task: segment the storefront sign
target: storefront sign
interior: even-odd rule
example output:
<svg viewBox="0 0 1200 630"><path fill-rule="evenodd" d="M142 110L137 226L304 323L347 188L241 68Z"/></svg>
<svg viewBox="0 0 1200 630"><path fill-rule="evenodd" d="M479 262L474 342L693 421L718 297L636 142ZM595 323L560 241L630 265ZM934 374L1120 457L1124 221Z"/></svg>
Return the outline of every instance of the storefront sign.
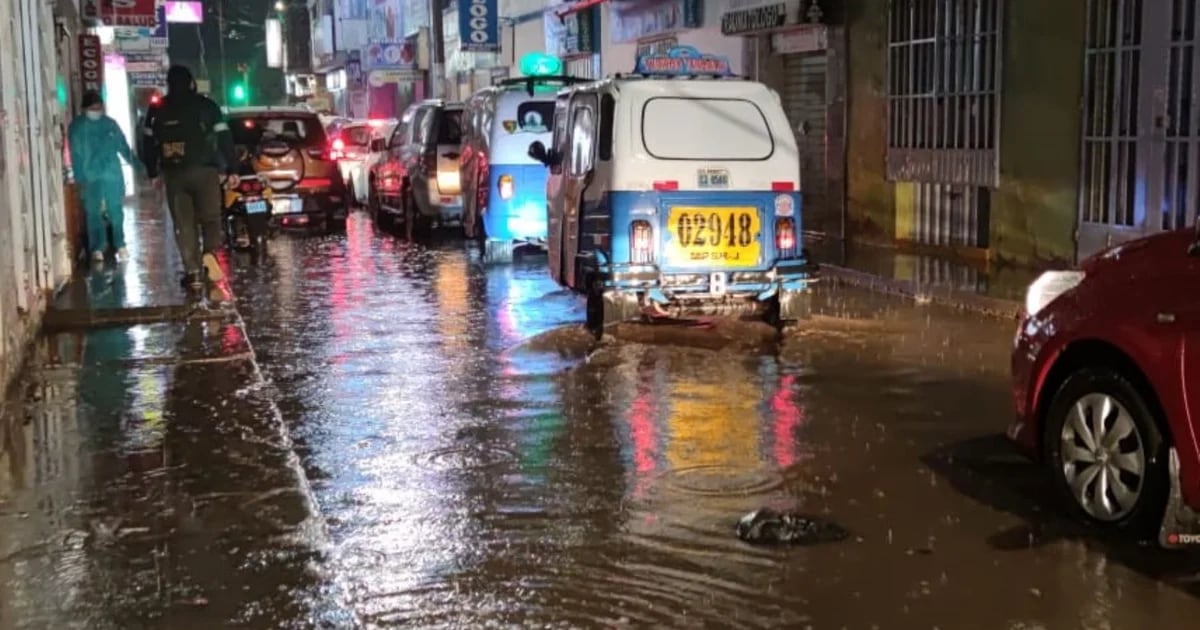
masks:
<svg viewBox="0 0 1200 630"><path fill-rule="evenodd" d="M499 35L498 4L497 0L459 0L458 5L460 46L463 52L497 52L500 48Z"/></svg>
<svg viewBox="0 0 1200 630"><path fill-rule="evenodd" d="M117 26L155 27L158 23L159 6L157 0L84 0L83 11L84 17L102 20L106 25Z"/></svg>
<svg viewBox="0 0 1200 630"><path fill-rule="evenodd" d="M729 62L726 58L713 55L700 53L696 48L689 46L678 46L663 54L656 54L640 57L637 61L635 72L639 74L680 76L697 75L728 75L732 74Z"/></svg>
<svg viewBox="0 0 1200 630"><path fill-rule="evenodd" d="M571 57L592 54L599 51L599 39L598 34L600 22L598 8L594 7L566 15L561 20L556 14L562 7L555 7L546 11L543 19L545 39L545 52L562 57Z"/></svg>
<svg viewBox="0 0 1200 630"><path fill-rule="evenodd" d="M787 22L788 15L787 4L779 3L724 13L721 19L721 32L726 35L734 35L767 30L784 26Z"/></svg>
<svg viewBox="0 0 1200 630"><path fill-rule="evenodd" d="M702 0L667 0L630 7L612 4L610 18L611 39L615 43L628 43L642 39L675 33L684 30L702 27L703 21Z"/></svg>
<svg viewBox="0 0 1200 630"><path fill-rule="evenodd" d="M413 45L407 42L400 42L396 43L377 43L369 45L364 51L363 64L367 69L402 68L411 68L415 66L416 54Z"/></svg>
<svg viewBox="0 0 1200 630"><path fill-rule="evenodd" d="M779 54L801 53L822 51L828 48L827 28L823 25L806 25L793 30L779 32L772 35L771 39L772 51Z"/></svg>
<svg viewBox="0 0 1200 630"><path fill-rule="evenodd" d="M82 34L79 39L81 82L83 92L92 91L101 92L104 86L104 63L101 40L97 35Z"/></svg>
<svg viewBox="0 0 1200 630"><path fill-rule="evenodd" d="M127 64L126 66L127 72L134 73L153 73L160 72L163 68L162 63L152 62L130 62L127 58Z"/></svg>
<svg viewBox="0 0 1200 630"><path fill-rule="evenodd" d="M129 72L127 75L128 82L131 87L144 88L157 88L166 91L166 75L162 72Z"/></svg>
<svg viewBox="0 0 1200 630"><path fill-rule="evenodd" d="M408 69L402 69L398 70L375 70L370 72L368 78L369 86L377 88L389 84L415 83L421 80L421 72L416 70Z"/></svg>

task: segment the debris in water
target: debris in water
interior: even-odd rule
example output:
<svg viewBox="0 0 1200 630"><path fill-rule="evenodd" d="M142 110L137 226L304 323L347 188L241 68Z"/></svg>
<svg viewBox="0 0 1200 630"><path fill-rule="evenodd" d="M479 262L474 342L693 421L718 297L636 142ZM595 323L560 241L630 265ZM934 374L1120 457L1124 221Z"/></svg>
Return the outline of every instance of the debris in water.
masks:
<svg viewBox="0 0 1200 630"><path fill-rule="evenodd" d="M837 524L814 517L790 513L781 513L768 508L762 508L744 516L736 525L736 534L742 541L758 544L786 544L809 545L841 541L849 536L849 532Z"/></svg>

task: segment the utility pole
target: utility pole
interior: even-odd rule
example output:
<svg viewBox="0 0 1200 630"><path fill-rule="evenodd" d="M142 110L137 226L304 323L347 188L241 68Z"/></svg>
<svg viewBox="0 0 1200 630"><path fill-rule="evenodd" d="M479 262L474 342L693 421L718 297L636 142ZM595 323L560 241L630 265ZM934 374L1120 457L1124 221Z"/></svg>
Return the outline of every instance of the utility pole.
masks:
<svg viewBox="0 0 1200 630"><path fill-rule="evenodd" d="M221 69L221 77L223 100L227 101L229 97L228 92L229 88L227 80L227 75L225 47L225 36L224 13L223 8L224 0L217 0L219 50Z"/></svg>
<svg viewBox="0 0 1200 630"><path fill-rule="evenodd" d="M430 12L430 38L432 49L430 78L431 98L444 98L445 66L445 48L443 22L443 0L429 0Z"/></svg>

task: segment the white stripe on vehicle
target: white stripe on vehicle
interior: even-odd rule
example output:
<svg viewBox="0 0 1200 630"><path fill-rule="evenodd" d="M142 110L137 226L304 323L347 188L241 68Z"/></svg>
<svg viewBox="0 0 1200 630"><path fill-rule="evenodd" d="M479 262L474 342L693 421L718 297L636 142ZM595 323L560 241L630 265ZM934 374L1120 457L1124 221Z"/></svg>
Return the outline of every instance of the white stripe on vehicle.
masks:
<svg viewBox="0 0 1200 630"><path fill-rule="evenodd" d="M219 122L214 125L213 129L217 132L225 131L229 131L229 127L227 123Z"/></svg>

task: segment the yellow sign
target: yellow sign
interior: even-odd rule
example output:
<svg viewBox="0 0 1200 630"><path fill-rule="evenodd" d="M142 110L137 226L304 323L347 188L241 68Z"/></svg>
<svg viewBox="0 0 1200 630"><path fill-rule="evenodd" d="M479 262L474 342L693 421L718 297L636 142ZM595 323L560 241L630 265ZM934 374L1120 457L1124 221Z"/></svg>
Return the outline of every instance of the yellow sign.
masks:
<svg viewBox="0 0 1200 630"><path fill-rule="evenodd" d="M761 222L759 209L754 207L737 207L729 208L676 206L671 208L668 229L671 238L667 244L667 261L672 265L703 267L750 267L758 264L761 256Z"/></svg>

